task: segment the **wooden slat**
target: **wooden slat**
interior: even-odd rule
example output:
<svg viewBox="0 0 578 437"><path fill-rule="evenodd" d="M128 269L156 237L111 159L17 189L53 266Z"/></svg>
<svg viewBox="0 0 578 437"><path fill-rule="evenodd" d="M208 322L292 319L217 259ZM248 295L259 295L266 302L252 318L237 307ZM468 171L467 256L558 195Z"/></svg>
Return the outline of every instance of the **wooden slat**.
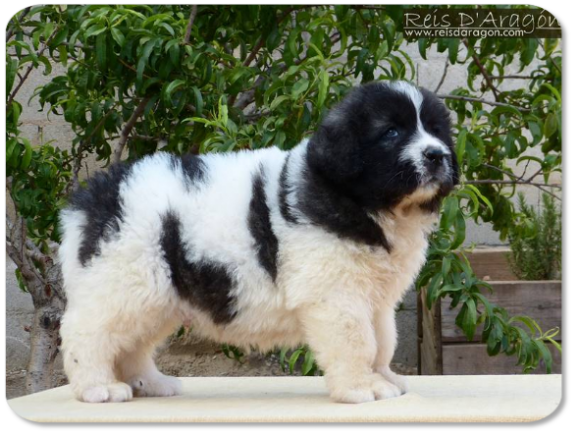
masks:
<svg viewBox="0 0 578 437"><path fill-rule="evenodd" d="M495 293L485 295L490 301L505 308L511 316L518 315L525 315L534 318L543 330L547 330L556 327L562 328L561 312L562 298L561 281L497 281L491 283ZM451 309L450 306L451 298L442 299L441 308L441 329L443 342L462 342L467 341L462 332L455 324L455 319L461 306ZM474 340L479 342L483 327L479 325ZM554 339L561 340L561 332Z"/></svg>
<svg viewBox="0 0 578 437"><path fill-rule="evenodd" d="M474 375L478 374L482 375L495 374L519 374L523 372L522 366L516 366L517 360L516 356L507 356L502 354L492 357L487 354L486 346L482 344L463 344L444 344L443 349L444 375ZM552 346L549 347L553 357L553 366L552 373L561 373L561 356L557 350ZM542 365L532 373L541 374L546 373L545 369Z"/></svg>
<svg viewBox="0 0 578 437"><path fill-rule="evenodd" d="M430 312L423 301L425 293L420 293L422 300L421 306L422 310L423 336L420 346L420 374L427 375L437 375L442 374L443 366L442 358L441 325L440 301L436 302L433 309Z"/></svg>
<svg viewBox="0 0 578 437"><path fill-rule="evenodd" d="M510 249L506 247L492 247L488 248L477 248L472 252L466 254L472 268L477 277L481 279L495 281L511 281L519 279L513 273L510 268L507 256L510 252Z"/></svg>

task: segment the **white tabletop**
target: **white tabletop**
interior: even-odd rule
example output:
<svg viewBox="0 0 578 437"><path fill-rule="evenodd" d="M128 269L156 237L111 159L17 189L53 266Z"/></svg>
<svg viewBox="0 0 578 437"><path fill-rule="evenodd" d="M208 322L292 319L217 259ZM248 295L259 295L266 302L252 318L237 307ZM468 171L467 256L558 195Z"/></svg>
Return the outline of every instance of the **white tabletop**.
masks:
<svg viewBox="0 0 578 437"><path fill-rule="evenodd" d="M68 386L10 400L9 404L16 414L29 420L41 422L523 422L540 420L551 414L561 402L562 390L562 375L502 375L496 376L410 376L410 392L398 398L356 405L338 404L330 400L322 378L314 377L215 377L183 378L184 395L171 398L138 398L126 403L116 404L88 404L75 401Z"/></svg>

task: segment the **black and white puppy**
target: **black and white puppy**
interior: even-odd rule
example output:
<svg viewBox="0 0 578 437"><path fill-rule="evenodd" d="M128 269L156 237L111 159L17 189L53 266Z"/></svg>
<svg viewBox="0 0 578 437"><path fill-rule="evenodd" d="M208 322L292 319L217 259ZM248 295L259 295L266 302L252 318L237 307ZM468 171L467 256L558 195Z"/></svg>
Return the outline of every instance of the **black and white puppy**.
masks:
<svg viewBox="0 0 578 437"><path fill-rule="evenodd" d="M405 379L389 370L396 343L395 308L424 263L428 236L436 221L439 202L458 181L458 169L452 143L448 110L432 93L404 82L371 83L354 89L329 113L313 136L288 152L273 148L246 152L178 157L159 152L129 165L115 166L89 180L87 187L76 192L61 216L63 238L60 257L68 303L61 330L65 369L76 397L87 402L121 402L136 396L168 396L180 394L180 380L159 373L153 361L154 348L180 325L192 325L194 332L221 343L269 350L277 346L310 345L323 371L333 400L356 403L398 396L407 390Z"/></svg>

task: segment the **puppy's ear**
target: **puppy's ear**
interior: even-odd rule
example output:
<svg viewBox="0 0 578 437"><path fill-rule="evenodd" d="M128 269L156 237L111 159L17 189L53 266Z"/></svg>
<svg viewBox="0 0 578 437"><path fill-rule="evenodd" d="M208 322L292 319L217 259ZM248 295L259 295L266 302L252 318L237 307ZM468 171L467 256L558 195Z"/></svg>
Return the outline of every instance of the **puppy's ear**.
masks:
<svg viewBox="0 0 578 437"><path fill-rule="evenodd" d="M359 142L360 138L360 129L356 121L363 114L353 114L349 102L344 102L335 108L326 116L309 142L307 153L307 163L315 170L321 173L324 177L337 183L346 183L362 173L362 165L361 150Z"/></svg>

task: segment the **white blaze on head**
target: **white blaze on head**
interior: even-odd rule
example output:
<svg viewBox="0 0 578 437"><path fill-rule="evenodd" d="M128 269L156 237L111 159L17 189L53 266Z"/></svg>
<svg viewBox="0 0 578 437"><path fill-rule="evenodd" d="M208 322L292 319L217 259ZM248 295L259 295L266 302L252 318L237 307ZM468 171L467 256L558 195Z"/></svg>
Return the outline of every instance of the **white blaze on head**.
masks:
<svg viewBox="0 0 578 437"><path fill-rule="evenodd" d="M419 172L425 173L424 158L424 151L429 147L433 147L440 148L444 153L449 155L450 152L445 144L439 139L427 132L424 128L421 119L421 109L423 102L423 95L419 89L410 83L402 81L396 81L389 84L392 89L407 96L415 107L417 119L416 131L410 142L405 148L401 156L402 160L411 161Z"/></svg>

